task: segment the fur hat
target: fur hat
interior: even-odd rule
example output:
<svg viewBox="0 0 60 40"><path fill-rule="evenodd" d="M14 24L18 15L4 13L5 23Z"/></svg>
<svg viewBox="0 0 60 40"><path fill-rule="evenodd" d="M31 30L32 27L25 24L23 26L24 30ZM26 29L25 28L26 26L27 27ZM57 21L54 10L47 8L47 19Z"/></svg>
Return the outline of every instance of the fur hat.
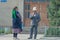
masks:
<svg viewBox="0 0 60 40"><path fill-rule="evenodd" d="M33 11L36 11L38 9L35 7L33 7Z"/></svg>

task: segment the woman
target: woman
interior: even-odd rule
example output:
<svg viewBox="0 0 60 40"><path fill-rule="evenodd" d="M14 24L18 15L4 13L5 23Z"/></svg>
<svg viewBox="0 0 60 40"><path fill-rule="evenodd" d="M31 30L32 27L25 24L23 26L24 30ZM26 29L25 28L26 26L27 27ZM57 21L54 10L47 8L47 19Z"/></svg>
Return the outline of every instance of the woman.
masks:
<svg viewBox="0 0 60 40"><path fill-rule="evenodd" d="M13 11L12 12L13 24L13 37L16 38L17 38L18 33L22 32L22 22L20 13L18 11L18 7L14 7Z"/></svg>

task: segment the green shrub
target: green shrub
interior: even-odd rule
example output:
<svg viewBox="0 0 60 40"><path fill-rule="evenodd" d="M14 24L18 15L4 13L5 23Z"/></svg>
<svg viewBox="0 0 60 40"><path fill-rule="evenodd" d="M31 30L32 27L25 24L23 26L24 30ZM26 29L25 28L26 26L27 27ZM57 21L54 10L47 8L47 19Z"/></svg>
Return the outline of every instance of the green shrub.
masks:
<svg viewBox="0 0 60 40"><path fill-rule="evenodd" d="M0 29L0 34L4 33L4 29Z"/></svg>
<svg viewBox="0 0 60 40"><path fill-rule="evenodd" d="M60 37L60 28L58 27L51 27L47 30L46 35L46 36L53 37Z"/></svg>
<svg viewBox="0 0 60 40"><path fill-rule="evenodd" d="M0 34L11 34L12 33L12 29L10 28L7 29L9 30L5 30L5 28L1 28L0 30Z"/></svg>

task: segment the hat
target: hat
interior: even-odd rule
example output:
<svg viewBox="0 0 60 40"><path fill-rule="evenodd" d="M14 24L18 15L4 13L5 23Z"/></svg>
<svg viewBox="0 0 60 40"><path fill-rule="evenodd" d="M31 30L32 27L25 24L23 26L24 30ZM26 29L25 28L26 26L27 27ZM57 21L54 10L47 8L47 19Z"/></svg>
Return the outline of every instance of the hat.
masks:
<svg viewBox="0 0 60 40"><path fill-rule="evenodd" d="M38 9L35 7L33 7L33 11L36 11Z"/></svg>

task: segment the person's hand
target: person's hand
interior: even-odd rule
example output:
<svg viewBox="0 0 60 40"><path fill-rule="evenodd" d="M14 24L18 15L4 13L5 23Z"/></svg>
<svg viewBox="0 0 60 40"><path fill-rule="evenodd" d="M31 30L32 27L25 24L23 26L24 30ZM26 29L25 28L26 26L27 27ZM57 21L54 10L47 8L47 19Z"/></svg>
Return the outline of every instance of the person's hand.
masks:
<svg viewBox="0 0 60 40"><path fill-rule="evenodd" d="M32 14L33 17L34 13L34 11Z"/></svg>

